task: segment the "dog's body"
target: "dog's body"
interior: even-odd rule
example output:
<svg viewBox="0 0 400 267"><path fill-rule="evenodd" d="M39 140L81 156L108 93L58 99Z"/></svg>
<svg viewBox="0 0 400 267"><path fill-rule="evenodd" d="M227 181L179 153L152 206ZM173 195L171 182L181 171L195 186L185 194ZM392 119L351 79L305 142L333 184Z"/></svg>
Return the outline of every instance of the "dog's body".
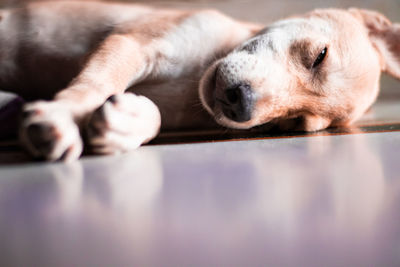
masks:
<svg viewBox="0 0 400 267"><path fill-rule="evenodd" d="M254 27L239 23L211 10L197 11L161 10L139 5L115 4L92 2L48 2L29 5L20 9L2 11L2 34L8 38L0 38L0 49L4 52L0 62L0 87L17 93L28 100L52 99L57 92L67 87L83 68L91 55L95 54L99 45L112 35L127 36L138 43L141 50L131 54L126 60L133 61L134 57L145 56L154 64L149 72L136 79L131 76L132 81L123 84L121 88L109 88L113 94L121 93L128 88L137 94L146 96L156 103L163 115L162 129L172 129L201 127L205 124L216 125L200 104L198 93L198 83L204 70L214 61L254 34ZM99 63L99 68L106 69L112 64L120 64L123 69L126 62L109 62L105 60ZM120 40L116 40L111 46L111 53L118 53ZM193 120L193 114L190 110L199 113L201 120ZM94 73L94 80L102 78L100 73ZM93 105L98 106L104 102L103 98L100 102ZM225 35L227 30L236 31Z"/></svg>
<svg viewBox="0 0 400 267"><path fill-rule="evenodd" d="M160 129L166 130L225 126L244 129L265 123L302 117L300 130L312 131L350 123L362 115L378 95L380 71L385 69L396 77L400 76L398 62L389 62L388 54L399 51L399 28L390 24L384 17L372 12L355 10L347 11L333 10L317 11L304 16L279 22L263 30L260 25L236 21L213 10L196 11L166 10L137 5L88 2L42 2L18 8L0 11L0 89L14 92L29 100L50 99L26 105L21 128L21 139L32 154L52 160L78 158L83 146L80 132L87 136L87 143L97 153L112 153L133 149L155 137ZM354 38L344 41L339 39L340 27L347 27L341 38ZM372 29L391 32L373 34ZM389 36L392 43L388 46L384 39ZM126 89L136 94L123 94ZM357 49L357 43L362 43L363 48Z"/></svg>

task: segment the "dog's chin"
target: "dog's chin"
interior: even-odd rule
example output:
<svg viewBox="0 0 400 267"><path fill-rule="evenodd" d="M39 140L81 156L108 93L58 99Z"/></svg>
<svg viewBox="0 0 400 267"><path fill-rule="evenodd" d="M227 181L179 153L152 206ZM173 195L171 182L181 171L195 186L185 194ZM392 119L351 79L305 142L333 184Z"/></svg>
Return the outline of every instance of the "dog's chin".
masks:
<svg viewBox="0 0 400 267"><path fill-rule="evenodd" d="M227 128L242 130L246 130L252 128L256 126L258 126L259 125L252 120L245 122L236 122L229 119L222 114L222 112L218 112L214 117L215 121L222 126L226 127Z"/></svg>

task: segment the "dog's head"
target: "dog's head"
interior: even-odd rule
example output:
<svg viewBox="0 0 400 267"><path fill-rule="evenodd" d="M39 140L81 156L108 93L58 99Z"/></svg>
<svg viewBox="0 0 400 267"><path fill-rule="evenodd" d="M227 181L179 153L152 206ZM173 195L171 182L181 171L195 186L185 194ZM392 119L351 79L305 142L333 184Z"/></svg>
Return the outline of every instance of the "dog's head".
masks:
<svg viewBox="0 0 400 267"><path fill-rule="evenodd" d="M345 10L328 9L326 10L317 10L303 16L280 21L271 25L235 49L225 57L214 63L205 73L200 83L200 98L207 111L214 116L219 124L232 128L246 129L269 122L294 118L302 118L301 130L311 131L323 129L329 126L349 124L361 116L375 100L379 89L379 82L381 71L385 71L400 79L400 25L392 23L382 15L376 12L356 9Z"/></svg>

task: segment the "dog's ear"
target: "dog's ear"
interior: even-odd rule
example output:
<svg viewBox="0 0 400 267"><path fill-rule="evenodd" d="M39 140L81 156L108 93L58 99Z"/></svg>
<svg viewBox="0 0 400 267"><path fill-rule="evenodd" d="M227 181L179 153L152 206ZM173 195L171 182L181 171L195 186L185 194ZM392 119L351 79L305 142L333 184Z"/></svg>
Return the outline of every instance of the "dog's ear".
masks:
<svg viewBox="0 0 400 267"><path fill-rule="evenodd" d="M400 79L400 24L393 23L383 15L374 11L353 8L348 11L363 23L369 34L369 38L379 54L381 60L382 71L386 72L398 79Z"/></svg>

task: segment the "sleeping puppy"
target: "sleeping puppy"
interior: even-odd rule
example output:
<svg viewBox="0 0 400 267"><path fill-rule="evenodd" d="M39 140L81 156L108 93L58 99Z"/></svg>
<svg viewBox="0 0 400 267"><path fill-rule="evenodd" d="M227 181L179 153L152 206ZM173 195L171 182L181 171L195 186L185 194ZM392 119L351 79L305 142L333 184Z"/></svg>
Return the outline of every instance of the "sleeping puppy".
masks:
<svg viewBox="0 0 400 267"><path fill-rule="evenodd" d="M82 136L86 136L85 144L97 153L115 153L134 149L154 138L160 131L211 128L221 125L230 128L247 129L270 122L280 124L282 128L306 131L316 131L330 127L350 124L359 118L374 102L378 94L381 70L400 79L400 26L393 23L377 12L355 9L345 10L329 9L316 11L277 22L267 27L235 20L213 10L190 11L160 9L139 5L98 2L42 2L0 11L0 89L17 93L31 102L25 106L20 129L20 139L32 155L50 160L75 160L81 155L83 148ZM203 109L197 108L200 101Z"/></svg>

